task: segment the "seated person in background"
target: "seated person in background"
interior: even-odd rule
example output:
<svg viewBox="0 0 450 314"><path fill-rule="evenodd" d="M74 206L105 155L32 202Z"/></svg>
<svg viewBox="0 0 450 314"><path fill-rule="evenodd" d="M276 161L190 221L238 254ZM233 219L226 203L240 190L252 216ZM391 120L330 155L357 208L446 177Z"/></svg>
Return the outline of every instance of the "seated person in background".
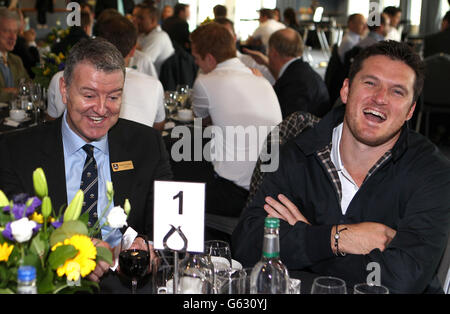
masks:
<svg viewBox="0 0 450 314"><path fill-rule="evenodd" d="M448 11L444 16L441 24L441 28L440 32L433 34L425 36L424 40L423 57L426 58L435 54L440 53L450 54L450 11Z"/></svg>
<svg viewBox="0 0 450 314"><path fill-rule="evenodd" d="M206 186L206 212L226 216L239 216L246 202L251 176L262 145L271 128L281 122L281 112L276 95L268 81L261 77L257 76L236 57L236 50L234 38L224 26L217 23L211 22L197 28L191 35L193 57L203 73L197 76L193 88L193 109L195 116L202 118L205 125L210 124L215 128L220 130L224 136L221 140L219 137L213 139L212 149L215 153L211 158L215 173ZM246 138L247 132L251 132L255 127L259 138ZM238 139L234 140L233 134L227 133L227 127L237 132ZM239 128L246 130L239 133Z"/></svg>
<svg viewBox="0 0 450 314"><path fill-rule="evenodd" d="M274 19L274 10L263 8L259 11L260 15L259 19L260 25L256 29L251 36L247 41L248 46L255 46L262 45L263 51L267 53L268 42L270 37L275 31L286 28L284 24L279 22Z"/></svg>
<svg viewBox="0 0 450 314"><path fill-rule="evenodd" d="M222 5L219 4L219 5L214 6L213 11L215 20L219 18L226 18L227 16L227 10L226 6Z"/></svg>
<svg viewBox="0 0 450 314"><path fill-rule="evenodd" d="M36 33L34 29L30 29L24 32L25 24L24 17L21 10L17 9L16 11L19 17L19 31L16 43L12 52L20 57L27 72L30 78L34 78L35 74L33 73L32 68L36 66L40 61L40 57L38 49L37 49L35 40L36 38Z"/></svg>
<svg viewBox="0 0 450 314"><path fill-rule="evenodd" d="M164 21L161 26L163 30L167 33L172 41L183 47L186 51L190 51L190 41L189 36L190 34L188 20L190 16L190 6L187 4L177 3L174 7L174 11L173 15L165 20Z"/></svg>
<svg viewBox="0 0 450 314"><path fill-rule="evenodd" d="M15 98L18 92L18 85L21 79L29 77L27 72L20 57L10 52L13 50L16 43L19 26L18 16L16 12L8 10L5 6L0 9L0 53L1 57L0 64L0 102L7 102Z"/></svg>
<svg viewBox="0 0 450 314"><path fill-rule="evenodd" d="M56 54L63 53L65 56L71 48L81 39L90 37L92 34L92 25L93 21L91 19L91 15L85 11L81 11L80 16L80 26L71 26L69 29L69 34L60 40L62 41L56 43L51 47L51 51Z"/></svg>
<svg viewBox="0 0 450 314"><path fill-rule="evenodd" d="M128 67L135 69L138 71L146 74L153 77L158 78L158 74L152 60L151 56L135 48L135 51L129 62ZM102 21L114 16L123 16L115 9L110 8L102 11L102 12L95 22L93 29L93 35L96 36L98 35L98 25L100 25Z"/></svg>
<svg viewBox="0 0 450 314"><path fill-rule="evenodd" d="M268 57L257 51L252 51L245 49L244 51L254 56L256 61L266 65L276 79L274 86L281 108L283 119L297 111L301 111L308 112L316 116L321 117L325 115L331 108L329 96L327 88L323 80L317 72L306 62L302 60L303 48L303 42L298 32L291 28L279 30L272 34L269 41L269 46Z"/></svg>
<svg viewBox="0 0 450 314"><path fill-rule="evenodd" d="M341 43L338 48L338 54L340 58L343 64L345 60L345 55L347 51L348 51L356 45L358 44L365 32L367 26L365 17L361 14L351 14L347 20L347 24L348 30L342 39Z"/></svg>
<svg viewBox="0 0 450 314"><path fill-rule="evenodd" d="M400 8L392 6L387 6L389 7L384 8L383 13L389 16L390 25L388 33L386 37L386 40L392 40L400 42L402 39L402 27L399 27L400 22L402 13Z"/></svg>
<svg viewBox="0 0 450 314"><path fill-rule="evenodd" d="M122 102L120 114L120 118L126 119L150 126L163 131L165 121L164 94L162 84L155 78L128 67L128 63L136 48L137 31L132 22L120 15L116 15L106 19L102 19L96 27L97 36L104 38L111 42L123 55L126 67L126 74L122 97ZM63 71L56 73L50 83L48 93L48 103L47 114L52 118L59 118L64 112L66 107L59 92L59 86Z"/></svg>
<svg viewBox="0 0 450 314"><path fill-rule="evenodd" d="M275 80L268 67L265 65L257 63L251 56L246 54L242 54L239 50L236 50L237 57L241 60L240 61L250 68L259 70L264 77L269 81L271 85L275 84ZM236 42L237 38L234 29L234 23L230 20L226 18L217 18L213 21L223 25L230 31Z"/></svg>
<svg viewBox="0 0 450 314"><path fill-rule="evenodd" d="M138 49L149 56L155 67L159 76L162 64L174 53L174 49L171 40L166 32L162 30L158 23L158 13L156 7L140 4L133 9L133 22L138 30Z"/></svg>
<svg viewBox="0 0 450 314"><path fill-rule="evenodd" d="M160 24L165 20L173 15L173 7L170 5L165 5L163 8L161 13L161 17Z"/></svg>
<svg viewBox="0 0 450 314"><path fill-rule="evenodd" d="M381 14L380 15L380 23L381 24L377 25L368 26L369 32L367 36L359 42L356 46L361 48L365 48L380 41L381 41L385 40L388 33L390 29L390 19L388 15L384 13L383 13Z"/></svg>
<svg viewBox="0 0 450 314"><path fill-rule="evenodd" d="M442 289L436 276L438 265L446 246L450 227L450 161L425 137L409 129L406 123L412 116L423 85L423 62L405 43L382 41L363 50L356 58L341 90L341 97L345 105L334 108L312 129L302 133L280 149L279 168L274 172L266 174L255 196L243 213L232 237L233 257L247 267L252 266L260 259L264 221L267 215L280 218L280 258L290 270L306 270L320 275L335 276L344 279L348 286L367 281L369 273L368 264L374 262L379 266L381 283L393 293L440 293Z"/></svg>
<svg viewBox="0 0 450 314"><path fill-rule="evenodd" d="M2 137L0 144L0 188L10 197L18 193L27 193L31 195L34 191L31 173L38 167L42 167L47 177L49 195L56 211L69 202L80 188L87 194L91 195L86 201L83 212L91 208L90 222L93 223L100 217L108 202L106 198L106 182L112 182L114 190L113 206L123 206L125 199L129 199L132 208L126 223L138 233L153 237L153 190L154 180L169 180L172 176L168 154L159 132L147 126L119 118L122 91L124 84L125 69L124 58L114 45L102 38L80 40L73 48L68 57L60 87L63 100L67 105L67 109L62 117L55 121ZM111 228L103 224L102 233L103 241L100 245L114 248L120 244L122 233L117 229L110 234ZM90 185L81 180L85 165L95 163L97 169ZM101 261L89 276L91 280L98 281L111 265ZM134 168L120 171L112 171L111 163L131 161Z"/></svg>

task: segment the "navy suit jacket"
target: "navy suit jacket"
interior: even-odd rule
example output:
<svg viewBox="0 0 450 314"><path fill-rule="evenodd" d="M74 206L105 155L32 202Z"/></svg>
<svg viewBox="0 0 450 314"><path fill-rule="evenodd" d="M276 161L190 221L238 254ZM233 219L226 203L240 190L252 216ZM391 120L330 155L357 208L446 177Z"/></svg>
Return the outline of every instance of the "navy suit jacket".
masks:
<svg viewBox="0 0 450 314"><path fill-rule="evenodd" d="M153 238L153 192L154 180L168 180L172 178L172 172L170 167L169 156L159 132L149 127L127 120L120 119L110 130L108 134L109 156L111 163L132 160L134 169L123 171L111 172L111 177L114 189L114 206L123 206L125 199L129 198L132 209L128 221L128 225L134 228L137 232L148 235L150 239ZM58 210L67 203L64 156L61 129L62 117L47 124L4 136L0 140L0 188L8 197L23 192L34 195L32 176L33 171L38 167L42 167L46 175L49 193L54 209Z"/></svg>
<svg viewBox="0 0 450 314"><path fill-rule="evenodd" d="M280 78L279 77L274 86L280 105L283 119L292 113L298 111L303 111L308 112L319 117L323 117L331 108L328 91L326 86L323 80L318 73L313 70L308 63L304 62L301 58L290 64L286 69Z"/></svg>

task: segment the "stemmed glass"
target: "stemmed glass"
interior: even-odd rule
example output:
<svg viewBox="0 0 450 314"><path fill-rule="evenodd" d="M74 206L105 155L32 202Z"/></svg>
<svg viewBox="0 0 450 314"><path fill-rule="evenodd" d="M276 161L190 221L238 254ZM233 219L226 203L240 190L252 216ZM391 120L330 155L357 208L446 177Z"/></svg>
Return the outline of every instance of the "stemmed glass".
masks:
<svg viewBox="0 0 450 314"><path fill-rule="evenodd" d="M31 84L30 85L30 97L33 105L33 109L35 114L35 122L38 123L40 122L40 117L42 108L41 104L42 94L42 89L39 83L33 83Z"/></svg>
<svg viewBox="0 0 450 314"><path fill-rule="evenodd" d="M167 112L166 116L170 119L171 116L174 112L177 106L177 95L178 95L176 91L166 91L165 94L164 104Z"/></svg>
<svg viewBox="0 0 450 314"><path fill-rule="evenodd" d="M220 288L221 283L218 278L222 277L227 275L231 268L232 264L231 251L229 243L225 241L217 240L211 240L205 242L205 253L210 259L214 267L214 284L216 291Z"/></svg>
<svg viewBox="0 0 450 314"><path fill-rule="evenodd" d="M354 294L389 294L389 292L388 288L381 285L370 284L366 283L361 283L355 285L353 290Z"/></svg>
<svg viewBox="0 0 450 314"><path fill-rule="evenodd" d="M329 277L317 277L314 281L311 290L311 294L346 294L347 292L346 285L345 281L341 279L336 277L332 277L328 276Z"/></svg>
<svg viewBox="0 0 450 314"><path fill-rule="evenodd" d="M121 247L119 257L119 262L120 272L126 276L131 279L132 287L132 293L135 294L137 289L138 280L148 274L150 270L150 250L148 241L146 235L138 235L132 244L127 243L127 238L123 237L121 243Z"/></svg>
<svg viewBox="0 0 450 314"><path fill-rule="evenodd" d="M177 86L177 91L176 89L177 94L177 98L179 105L181 109L186 108L186 104L189 97L189 94L190 90L189 85L185 84L180 84L178 85Z"/></svg>

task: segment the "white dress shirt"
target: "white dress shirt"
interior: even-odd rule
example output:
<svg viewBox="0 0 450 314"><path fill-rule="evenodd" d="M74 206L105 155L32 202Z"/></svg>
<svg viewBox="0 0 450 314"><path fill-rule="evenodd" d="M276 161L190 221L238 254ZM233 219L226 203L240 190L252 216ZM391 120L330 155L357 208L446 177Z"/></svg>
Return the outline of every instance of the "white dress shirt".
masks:
<svg viewBox="0 0 450 314"><path fill-rule="evenodd" d="M157 78L159 77L155 67L150 56L141 51L137 50L135 50L135 52L132 58L130 58L129 67L137 70L138 71L153 77Z"/></svg>
<svg viewBox="0 0 450 314"><path fill-rule="evenodd" d="M262 43L266 48L267 51L268 43L269 39L272 34L278 30L286 28L286 25L277 21L273 19L268 19L268 20L260 24L258 28L256 29L252 35L255 39L258 38L262 41Z"/></svg>
<svg viewBox="0 0 450 314"><path fill-rule="evenodd" d="M142 51L148 55L149 55L155 67L158 74L159 75L162 64L174 53L174 49L172 43L168 34L158 25L157 27L147 34L140 34L137 41L140 46Z"/></svg>
<svg viewBox="0 0 450 314"><path fill-rule="evenodd" d="M358 185L356 184L351 176L345 168L341 160L340 151L339 147L342 135L343 123L334 128L333 131L332 139L331 160L335 166L341 183L342 191L341 208L344 216L351 201L359 189Z"/></svg>
<svg viewBox="0 0 450 314"><path fill-rule="evenodd" d="M221 129L224 139L221 144L219 140L213 139L212 150L217 154L212 161L215 172L221 176L248 190L252 173L257 159L267 135L271 129L282 121L281 111L277 97L271 85L265 78L257 76L237 58L232 58L218 64L214 70L206 74L199 74L194 84L193 91L193 110L196 116L203 118L210 116L214 127ZM227 127L234 128L240 126L244 129L258 129L257 139L253 141L247 139L243 141L235 140L234 144L226 134ZM239 160L238 156L247 156ZM251 153L256 153L254 157Z"/></svg>
<svg viewBox="0 0 450 314"><path fill-rule="evenodd" d="M344 36L339 47L338 48L338 53L342 62L346 61L345 60L345 53L349 51L351 49L358 44L361 39L361 36L351 31L348 31Z"/></svg>
<svg viewBox="0 0 450 314"><path fill-rule="evenodd" d="M241 52L237 51L237 56L243 64L250 68L254 68L259 70L265 78L269 81L271 85L274 85L276 81L267 66L259 64L249 55L240 53Z"/></svg>

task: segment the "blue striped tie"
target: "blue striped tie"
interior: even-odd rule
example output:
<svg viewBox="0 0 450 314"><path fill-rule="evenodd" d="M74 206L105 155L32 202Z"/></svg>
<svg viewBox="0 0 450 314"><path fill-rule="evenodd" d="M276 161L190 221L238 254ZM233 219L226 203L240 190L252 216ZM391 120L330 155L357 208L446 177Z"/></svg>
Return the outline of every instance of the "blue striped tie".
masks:
<svg viewBox="0 0 450 314"><path fill-rule="evenodd" d="M84 200L82 210L82 212L89 211L89 219L88 226L91 227L94 225L97 220L98 215L97 213L98 191L98 178L97 165L94 156L94 146L87 144L82 147L87 154L82 174L80 188L84 193Z"/></svg>

